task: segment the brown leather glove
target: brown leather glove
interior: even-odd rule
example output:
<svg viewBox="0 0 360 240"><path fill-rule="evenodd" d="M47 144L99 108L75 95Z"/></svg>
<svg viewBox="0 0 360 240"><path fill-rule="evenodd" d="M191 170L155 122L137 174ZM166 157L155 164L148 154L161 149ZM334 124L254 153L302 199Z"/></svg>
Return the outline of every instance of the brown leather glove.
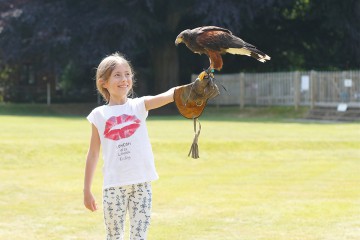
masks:
<svg viewBox="0 0 360 240"><path fill-rule="evenodd" d="M190 119L197 118L201 115L206 105L208 100L215 97L219 95L219 90L217 86L214 82L214 77L213 73L208 73L206 70L200 73L195 81L189 84L180 86L175 89L174 94L174 100L177 107L181 115L185 117Z"/></svg>

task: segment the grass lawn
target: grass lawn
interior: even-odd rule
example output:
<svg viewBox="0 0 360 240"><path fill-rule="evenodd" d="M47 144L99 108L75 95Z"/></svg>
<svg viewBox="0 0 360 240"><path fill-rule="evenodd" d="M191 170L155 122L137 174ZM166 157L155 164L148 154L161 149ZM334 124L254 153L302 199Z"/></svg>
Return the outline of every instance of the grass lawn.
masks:
<svg viewBox="0 0 360 240"><path fill-rule="evenodd" d="M160 180L153 182L153 213L149 239L160 240L224 240L228 239L261 240L356 240L360 239L360 123L327 123L287 121L283 119L273 119L269 121L259 118L248 120L233 115L226 117L205 116L201 119L202 129L199 142L200 159L187 158L187 154L193 138L192 121L176 117L148 117L148 127ZM0 239L33 239L40 240L63 239L76 239L93 240L104 239L104 228L101 210L93 213L86 210L82 202L83 174L90 133L90 125L84 118L53 116L19 116L1 115L0 120ZM100 161L93 185L93 191L101 208L101 195L102 175Z"/></svg>

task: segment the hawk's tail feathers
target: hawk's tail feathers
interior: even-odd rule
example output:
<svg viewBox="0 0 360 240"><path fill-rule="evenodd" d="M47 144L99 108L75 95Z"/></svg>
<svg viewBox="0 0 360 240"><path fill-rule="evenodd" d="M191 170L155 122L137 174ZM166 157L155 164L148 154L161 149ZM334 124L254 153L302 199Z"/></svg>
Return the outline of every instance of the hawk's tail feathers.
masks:
<svg viewBox="0 0 360 240"><path fill-rule="evenodd" d="M249 48L250 52L251 50L251 54L250 56L256 59L261 62L266 62L266 61L271 59L268 55L262 52L256 48L255 47L253 48Z"/></svg>
<svg viewBox="0 0 360 240"><path fill-rule="evenodd" d="M258 53L259 52L251 52L251 57L252 57L258 60L259 61L265 63L263 62L267 62L266 61L271 59L268 55L264 54L263 55Z"/></svg>
<svg viewBox="0 0 360 240"><path fill-rule="evenodd" d="M226 52L231 54L244 55L251 57L252 57L263 63L271 59L270 57L256 48L254 47L246 48L248 47L244 47L242 48L230 48L226 49Z"/></svg>

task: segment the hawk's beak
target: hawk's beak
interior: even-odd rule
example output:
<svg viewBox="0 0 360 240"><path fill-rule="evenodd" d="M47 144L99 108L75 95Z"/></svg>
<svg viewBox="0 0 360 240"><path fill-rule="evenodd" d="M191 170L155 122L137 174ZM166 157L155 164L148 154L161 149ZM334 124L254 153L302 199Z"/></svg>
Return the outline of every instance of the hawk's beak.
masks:
<svg viewBox="0 0 360 240"><path fill-rule="evenodd" d="M175 41L175 43L176 47L178 44L182 42L182 38L178 37L177 37Z"/></svg>

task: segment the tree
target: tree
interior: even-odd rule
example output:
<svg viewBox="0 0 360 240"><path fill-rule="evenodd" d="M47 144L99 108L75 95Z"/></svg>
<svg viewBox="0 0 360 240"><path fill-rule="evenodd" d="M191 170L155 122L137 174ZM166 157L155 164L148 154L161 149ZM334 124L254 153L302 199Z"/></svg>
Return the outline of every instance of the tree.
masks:
<svg viewBox="0 0 360 240"><path fill-rule="evenodd" d="M72 1L68 0L62 1L52 1L40 0L30 1L22 0L15 3L7 1L0 5L1 15L1 27L0 37L1 48L0 56L3 62L14 66L18 63L30 62L35 65L37 71L51 71L61 76L70 64L78 71L71 71L77 75L85 69L93 74L92 70L105 55L118 51L125 52L130 59L139 54L139 46L148 38L147 34L156 31L156 25L145 27L149 19L141 18L141 14L129 14L133 8L147 8L152 6L145 6L138 1L102 1L88 0ZM78 78L74 84L78 87L82 85L89 85L90 74L84 74L82 78Z"/></svg>
<svg viewBox="0 0 360 240"><path fill-rule="evenodd" d="M322 54L309 54L307 55L311 64L316 65L323 62L331 67L329 68L344 69L358 68L360 65L360 41L360 28L359 24L360 20L360 2L355 0L342 1L330 0L323 1L317 0L310 1L309 15L305 22L314 34L312 41L311 50ZM327 67L321 65L318 67Z"/></svg>
<svg viewBox="0 0 360 240"><path fill-rule="evenodd" d="M185 0L180 3L176 1L154 0L142 1L138 0L128 1L98 1L92 0L66 1L53 1L41 0L29 1L23 0L10 7L12 11L19 11L18 16L5 19L6 23L2 36L8 36L1 39L1 45L6 47L2 49L1 55L6 62L16 62L28 60L35 64L40 68L53 69L61 75L70 62L80 68L89 68L97 65L100 59L106 55L116 51L124 52L129 58L134 60L139 69L148 69L151 65L151 71L140 71L139 77L145 74L154 81L147 84L155 92L163 91L179 83L179 76L188 78L190 74L194 67L183 66L179 72L179 62L178 51L188 51L174 47L174 40L177 34L185 28L191 28L206 24L222 25L227 28L231 25L236 28L241 28L248 16L254 16L256 12L252 6L262 1L247 1L241 2L229 0L209 2ZM197 71L201 70L204 64L193 64L200 66ZM244 8L243 14L237 14ZM197 58L187 53L185 55Z"/></svg>
<svg viewBox="0 0 360 240"><path fill-rule="evenodd" d="M61 79L72 79L63 85L79 88L89 85L95 74L95 68L102 58L116 51L124 53L131 61L135 67L138 84L137 90L141 94L156 94L178 84L189 83L190 73L198 73L209 64L206 56L199 56L191 52L184 46L175 47L174 41L178 33L185 29L206 25L215 25L227 28L248 42L255 45L273 58L268 63L262 64L250 58L228 55L224 57L224 67L221 73L245 71L277 71L303 69L338 69L355 68L359 66L360 42L359 44L360 31L358 23L360 19L360 2L355 0L344 1L328 0L239 0L188 0L178 1L156 0L54 0L2 0L0 4L0 67L13 74L21 72L17 65L30 62L38 72L53 72Z"/></svg>
<svg viewBox="0 0 360 240"><path fill-rule="evenodd" d="M269 16L267 17L256 17L253 25L248 25L245 30L246 35L253 37L266 49L270 49L269 55L272 57L272 61L260 67L266 71L303 70L317 69L316 70L352 69L360 67L360 44L358 40L360 36L360 28L358 23L360 20L360 1L314 0L304 0L286 1L276 0L269 9L266 9L257 16ZM258 71L260 69L251 68Z"/></svg>

